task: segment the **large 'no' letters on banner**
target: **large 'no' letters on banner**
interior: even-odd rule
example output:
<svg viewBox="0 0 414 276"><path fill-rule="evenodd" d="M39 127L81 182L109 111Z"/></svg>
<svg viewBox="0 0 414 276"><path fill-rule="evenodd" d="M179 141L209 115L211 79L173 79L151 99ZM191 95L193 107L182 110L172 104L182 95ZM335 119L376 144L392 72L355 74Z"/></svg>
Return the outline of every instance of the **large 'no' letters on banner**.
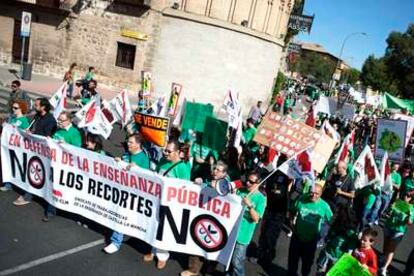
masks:
<svg viewBox="0 0 414 276"><path fill-rule="evenodd" d="M58 143L52 139L26 133L11 125L5 123L1 139L1 149L3 181L11 183L31 193L41 197L59 209L79 214L121 233L138 238L159 249L201 256L228 265L237 236L242 212L241 199L235 195L219 196L213 188L203 188L188 181L161 176L151 171L135 167L128 171L124 169L126 163L118 163L112 158L66 144Z"/></svg>

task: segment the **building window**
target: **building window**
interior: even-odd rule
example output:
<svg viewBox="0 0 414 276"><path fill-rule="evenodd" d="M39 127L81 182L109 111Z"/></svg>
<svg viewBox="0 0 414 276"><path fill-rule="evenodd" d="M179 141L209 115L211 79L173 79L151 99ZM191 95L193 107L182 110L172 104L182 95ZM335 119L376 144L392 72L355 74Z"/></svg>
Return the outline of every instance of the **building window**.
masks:
<svg viewBox="0 0 414 276"><path fill-rule="evenodd" d="M118 43L117 51L116 66L130 69L134 69L135 54L136 50L136 46L119 42Z"/></svg>

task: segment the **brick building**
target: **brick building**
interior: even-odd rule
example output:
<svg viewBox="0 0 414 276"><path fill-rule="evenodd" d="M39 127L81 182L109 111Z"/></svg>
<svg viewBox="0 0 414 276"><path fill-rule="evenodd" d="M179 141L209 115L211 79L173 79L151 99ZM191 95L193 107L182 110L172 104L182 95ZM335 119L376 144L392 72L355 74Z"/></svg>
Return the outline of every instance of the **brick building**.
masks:
<svg viewBox="0 0 414 276"><path fill-rule="evenodd" d="M265 100L269 98L274 79L284 58L283 50L288 21L294 0L121 0L3 0L0 4L0 64L20 63L21 39L19 35L21 15L22 11L32 12L31 36L26 44L26 59L33 64L33 72L61 77L72 62L76 62L83 70L92 65L98 69L98 81L110 86L137 89L141 70L152 71L154 86L158 94L169 93L171 82L177 82L183 85L183 91L188 99L219 104L223 99L225 92L230 88L240 93L242 102L247 106L259 99Z"/></svg>

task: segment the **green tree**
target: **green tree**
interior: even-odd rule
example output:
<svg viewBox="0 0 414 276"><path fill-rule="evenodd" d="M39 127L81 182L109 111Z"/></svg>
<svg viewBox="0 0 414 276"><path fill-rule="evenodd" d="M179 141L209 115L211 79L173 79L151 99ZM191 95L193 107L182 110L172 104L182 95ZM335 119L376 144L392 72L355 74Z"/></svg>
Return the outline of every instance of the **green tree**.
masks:
<svg viewBox="0 0 414 276"><path fill-rule="evenodd" d="M359 80L360 76L360 71L354 68L350 68L352 69L347 69L342 72L340 82L346 83L350 83L348 84L353 85Z"/></svg>
<svg viewBox="0 0 414 276"><path fill-rule="evenodd" d="M414 98L414 24L410 24L406 32L405 33L395 32L390 33L387 39L387 46L384 60L388 70L389 77L393 80L397 90L398 95L404 98Z"/></svg>
<svg viewBox="0 0 414 276"><path fill-rule="evenodd" d="M377 90L384 92L385 91L389 91L390 86L390 82L388 74L386 65L383 58L376 59L372 54L364 62L360 76L361 82L366 86L370 86L372 89Z"/></svg>
<svg viewBox="0 0 414 276"><path fill-rule="evenodd" d="M336 64L334 61L319 54L314 52L311 52L301 55L298 59L297 69L299 73L304 76L312 75L317 81L324 83L329 83L335 68Z"/></svg>

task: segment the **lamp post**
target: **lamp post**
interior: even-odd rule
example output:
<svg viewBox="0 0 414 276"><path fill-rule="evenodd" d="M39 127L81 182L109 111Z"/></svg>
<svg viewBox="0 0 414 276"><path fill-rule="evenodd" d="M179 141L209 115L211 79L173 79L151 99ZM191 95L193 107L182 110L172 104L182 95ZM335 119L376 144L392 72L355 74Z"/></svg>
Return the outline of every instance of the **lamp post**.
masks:
<svg viewBox="0 0 414 276"><path fill-rule="evenodd" d="M332 75L331 86L332 89L335 83L335 73L337 69L340 69L341 60L345 45L349 38L356 35L362 35L367 36L367 33L363 32L354 32L356 33L352 33L346 36L342 43L341 47L340 52L336 66Z"/></svg>

